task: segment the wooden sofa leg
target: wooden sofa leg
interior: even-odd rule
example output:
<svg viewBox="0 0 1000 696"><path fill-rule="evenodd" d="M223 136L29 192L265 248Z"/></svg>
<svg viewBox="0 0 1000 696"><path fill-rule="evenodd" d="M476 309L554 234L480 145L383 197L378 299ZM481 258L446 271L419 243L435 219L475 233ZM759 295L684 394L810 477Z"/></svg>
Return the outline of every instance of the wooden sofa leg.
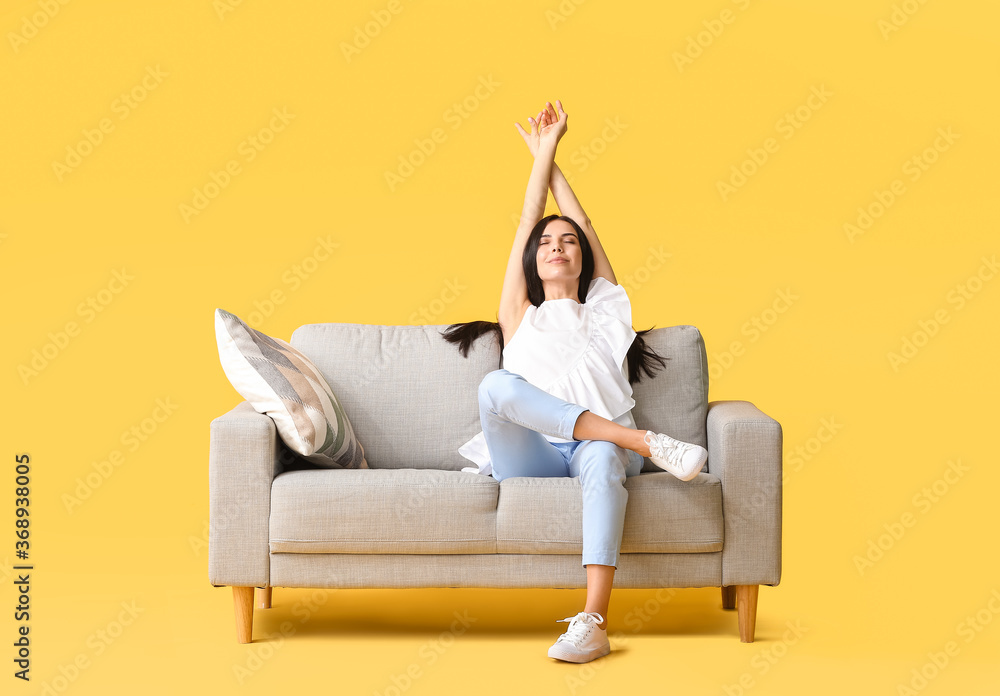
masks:
<svg viewBox="0 0 1000 696"><path fill-rule="evenodd" d="M740 638L741 642L749 643L754 641L757 604L759 585L736 585L738 621Z"/></svg>
<svg viewBox="0 0 1000 696"><path fill-rule="evenodd" d="M732 610L736 608L736 586L724 586L721 588L722 596L722 608L725 610Z"/></svg>
<svg viewBox="0 0 1000 696"><path fill-rule="evenodd" d="M259 595L258 608L267 609L271 608L272 604L272 588L269 586L261 589Z"/></svg>
<svg viewBox="0 0 1000 696"><path fill-rule="evenodd" d="M238 643L248 643L252 642L252 630L254 595L254 587L233 586L234 605L235 611L237 634Z"/></svg>

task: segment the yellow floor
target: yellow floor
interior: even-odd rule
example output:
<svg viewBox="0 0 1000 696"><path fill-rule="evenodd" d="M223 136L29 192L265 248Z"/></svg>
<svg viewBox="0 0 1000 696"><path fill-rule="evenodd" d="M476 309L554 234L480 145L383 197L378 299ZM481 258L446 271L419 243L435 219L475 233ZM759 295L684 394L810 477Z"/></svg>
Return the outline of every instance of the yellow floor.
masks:
<svg viewBox="0 0 1000 696"><path fill-rule="evenodd" d="M317 590L274 588L272 609L255 609L253 644L237 644L231 589L207 586L204 551L193 553L190 538L161 537L156 551L114 552L122 538L95 538L89 551L81 546L40 563L36 587L39 609L33 620L34 649L31 694L48 685L58 693L92 694L267 693L273 689L336 688L336 693L366 695L478 693L493 694L526 693L612 694L626 688L690 694L892 694L915 678L912 670L925 670L927 693L996 694L998 626L989 623L972 640L943 626L917 637L906 616L916 610L891 593L884 594L881 614L858 611L857 587L838 593L822 582L822 567L792 561L780 586L760 589L756 641L745 645L738 640L736 611L723 611L718 589L686 588L670 597L652 590L614 590L609 620L612 653L582 666L550 659L545 652L567 625L555 621L583 609L584 590L513 590L445 588L394 590ZM972 614L988 605L989 596L976 597L970 586L962 602ZM950 658L943 651L949 639L960 647ZM182 572L159 574L160 565Z"/></svg>

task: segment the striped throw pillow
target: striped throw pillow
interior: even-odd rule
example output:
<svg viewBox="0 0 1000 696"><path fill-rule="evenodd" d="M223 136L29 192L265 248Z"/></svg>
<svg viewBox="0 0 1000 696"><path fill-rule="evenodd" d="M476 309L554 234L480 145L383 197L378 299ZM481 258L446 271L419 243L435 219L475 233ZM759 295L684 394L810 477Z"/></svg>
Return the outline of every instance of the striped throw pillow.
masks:
<svg viewBox="0 0 1000 696"><path fill-rule="evenodd" d="M290 449L316 465L326 468L368 469L363 447L357 439L347 417L327 381L309 359L285 341L276 339L250 327L234 314L217 307L215 311L215 329L221 363L227 377L237 391L260 413L268 415L274 420L278 434Z"/></svg>

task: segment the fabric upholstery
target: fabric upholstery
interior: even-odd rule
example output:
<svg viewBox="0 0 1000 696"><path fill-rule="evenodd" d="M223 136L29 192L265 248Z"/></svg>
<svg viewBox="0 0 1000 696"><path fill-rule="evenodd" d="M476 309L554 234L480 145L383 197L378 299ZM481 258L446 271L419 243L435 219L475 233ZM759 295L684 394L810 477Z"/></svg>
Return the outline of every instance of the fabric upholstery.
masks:
<svg viewBox="0 0 1000 696"><path fill-rule="evenodd" d="M723 585L757 584L777 585L781 570L782 483L782 430L779 423L766 415L750 402L733 400L710 402L707 424L710 472L721 480L725 526L725 547L723 551Z"/></svg>
<svg viewBox="0 0 1000 696"><path fill-rule="evenodd" d="M257 412L249 402L243 401L228 412L212 421L210 427L209 472L209 528L208 561L210 581L214 584L243 586L268 584L268 526L272 481L294 458L278 437L273 419Z"/></svg>
<svg viewBox="0 0 1000 696"><path fill-rule="evenodd" d="M458 447L479 431L478 385L487 372L497 368L499 348L491 332L481 337L471 346L468 358L463 358L457 347L440 337L447 325L405 326L349 324L310 324L295 329L290 340L291 344L310 358L328 380L350 417L358 438L364 443L369 468L406 468L459 470L470 463L458 453Z"/></svg>
<svg viewBox="0 0 1000 696"><path fill-rule="evenodd" d="M567 554L503 554L469 555L447 554L301 554L271 553L271 577L273 586L311 588L411 588L434 587L519 588L586 588L586 569L581 565L579 557ZM714 553L621 554L614 579L614 588L721 587L721 552Z"/></svg>
<svg viewBox="0 0 1000 696"><path fill-rule="evenodd" d="M721 551L723 547L722 493L719 479L708 474L700 474L690 482L683 482L663 471L625 478L628 497L620 553L688 553ZM500 501L497 511L497 545L499 553L582 554L582 494L579 478L549 477L513 477L500 482Z"/></svg>
<svg viewBox="0 0 1000 696"><path fill-rule="evenodd" d="M658 354L670 358L652 379L642 373L642 380L633 385L633 395L636 405L632 411L637 427L668 435L676 439L707 447L706 422L709 384L707 353L702 335L696 327L688 325L656 328L644 335L648 346ZM663 472L646 457L642 471ZM709 469L707 461L702 470L706 473Z"/></svg>
<svg viewBox="0 0 1000 696"><path fill-rule="evenodd" d="M499 486L493 478L460 472L403 468L341 471L289 471L277 476L272 487L270 526L270 551L299 553L494 553L496 549L496 515Z"/></svg>
<svg viewBox="0 0 1000 696"><path fill-rule="evenodd" d="M396 469L339 472L313 471L288 471L276 477L272 487L270 522L270 552L277 553L425 553L429 554L510 553L555 553L582 554L582 502L579 478L514 477L499 483L490 477L439 470ZM717 477L705 473L686 483L664 472L627 477L625 486L629 493L621 553L672 553L715 552L723 549L722 487Z"/></svg>

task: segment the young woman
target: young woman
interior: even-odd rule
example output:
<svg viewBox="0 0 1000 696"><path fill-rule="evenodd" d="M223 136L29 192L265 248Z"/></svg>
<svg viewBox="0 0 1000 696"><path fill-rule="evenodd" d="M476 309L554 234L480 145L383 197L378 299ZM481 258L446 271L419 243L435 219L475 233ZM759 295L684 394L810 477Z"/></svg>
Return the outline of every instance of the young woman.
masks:
<svg viewBox="0 0 1000 696"><path fill-rule="evenodd" d="M588 577L585 610L564 619L570 626L548 651L550 658L583 663L610 653L606 617L623 529L627 495L625 477L639 475L645 458L684 481L695 477L708 457L706 448L636 427L631 411L634 406L631 384L638 380L641 367L652 377L648 362L665 358L645 349L645 340L632 329L630 300L617 278L588 218L554 160L557 144L567 130L567 115L557 99L558 115L548 101L536 120L529 117L529 132L515 124L534 158L521 217L506 270L497 323L482 321L451 325L443 336L467 353L472 342L486 330L494 330L502 342L503 368L488 373L478 388L482 430L458 451L479 465L478 471L501 481L509 477L579 476L583 495L583 563ZM550 185L561 214L542 217Z"/></svg>

